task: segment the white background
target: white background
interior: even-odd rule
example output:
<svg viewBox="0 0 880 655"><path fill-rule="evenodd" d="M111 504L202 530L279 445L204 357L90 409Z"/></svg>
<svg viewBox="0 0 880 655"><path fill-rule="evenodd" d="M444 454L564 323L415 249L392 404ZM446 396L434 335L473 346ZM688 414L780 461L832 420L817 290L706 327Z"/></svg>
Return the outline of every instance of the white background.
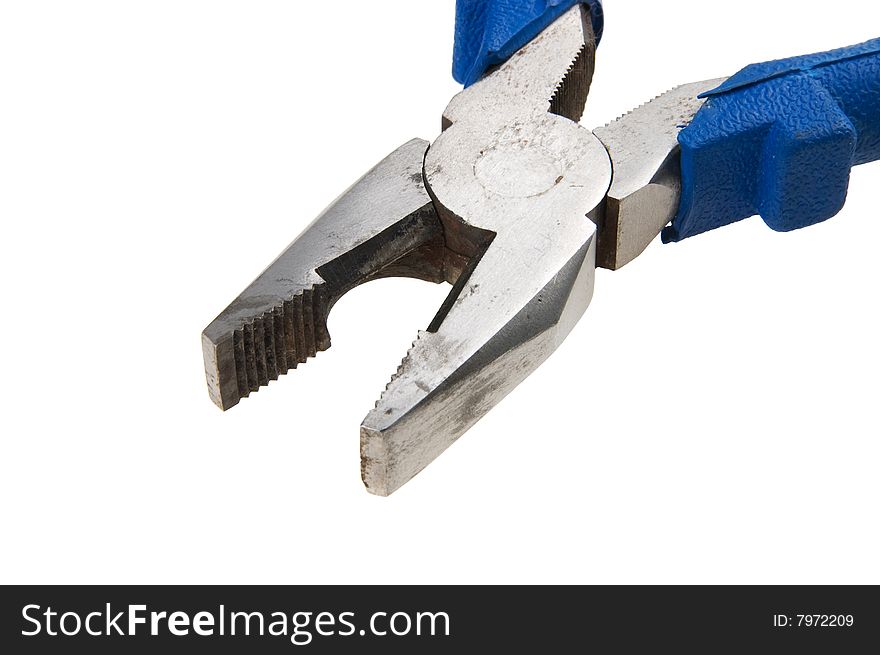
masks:
<svg viewBox="0 0 880 655"><path fill-rule="evenodd" d="M880 583L878 391L878 275L880 168L872 164L854 170L847 209L825 224L792 234L774 234L757 218L672 246L656 244L623 271L599 271L593 306L563 346L544 366L425 471L388 499L367 495L359 479L358 426L420 328L427 326L448 288L409 280L375 282L346 295L329 318L334 347L224 414L209 401L203 377L199 332L323 207L378 160L411 137L435 137L445 103L458 88L450 76L454 2L344 0L331 3L154 1L150 2L4 2L0 7L0 184L3 371L0 575L3 582L200 583L471 582ZM600 125L676 84L733 73L748 63L847 45L878 36L880 7L863 1L796 0L753 4L608 0L606 31L584 125Z"/></svg>

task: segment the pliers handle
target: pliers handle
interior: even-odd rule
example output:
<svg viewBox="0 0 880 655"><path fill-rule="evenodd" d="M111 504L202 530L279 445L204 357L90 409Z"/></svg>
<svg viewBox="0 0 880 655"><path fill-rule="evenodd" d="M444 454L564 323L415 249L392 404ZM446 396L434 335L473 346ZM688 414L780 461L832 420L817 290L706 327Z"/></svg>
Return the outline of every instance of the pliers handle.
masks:
<svg viewBox="0 0 880 655"><path fill-rule="evenodd" d="M828 52L749 66L704 95L707 100L690 125L680 132L682 196L678 214L663 234L664 241L677 241L758 214L775 231L789 231L822 222L838 213L845 203L852 166L880 159L880 39Z"/></svg>

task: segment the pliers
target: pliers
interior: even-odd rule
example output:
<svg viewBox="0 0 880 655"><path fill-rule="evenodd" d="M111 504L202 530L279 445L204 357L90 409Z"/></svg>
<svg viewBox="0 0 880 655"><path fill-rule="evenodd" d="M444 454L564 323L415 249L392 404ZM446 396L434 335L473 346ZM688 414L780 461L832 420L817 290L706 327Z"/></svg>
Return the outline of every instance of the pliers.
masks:
<svg viewBox="0 0 880 655"><path fill-rule="evenodd" d="M578 125L589 91L604 20L600 0L457 0L453 74L466 88L451 99L442 116L442 134L432 143L415 139L398 148L345 192L203 331L202 341L210 398L223 410L331 345L326 320L336 300L355 286L384 276L406 276L453 286L428 328L420 333L360 429L362 479L370 492L387 496L416 475L542 363L566 337L592 301L595 267L618 269L639 255L660 234L664 242L677 241L759 213L773 230L788 231L829 219L844 205L851 166L880 159L880 39L830 52L749 66L732 77L683 85L592 132Z"/></svg>

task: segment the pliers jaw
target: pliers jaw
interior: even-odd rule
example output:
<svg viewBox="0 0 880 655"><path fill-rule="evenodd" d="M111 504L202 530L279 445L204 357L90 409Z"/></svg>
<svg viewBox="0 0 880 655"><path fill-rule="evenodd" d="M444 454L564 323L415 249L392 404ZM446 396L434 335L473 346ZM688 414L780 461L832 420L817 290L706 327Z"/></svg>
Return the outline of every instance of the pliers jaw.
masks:
<svg viewBox="0 0 880 655"><path fill-rule="evenodd" d="M592 296L595 264L595 225L588 219L600 209L611 178L610 160L599 140L571 119L580 117L590 82L595 43L586 9L576 6L500 67L452 99L444 114L445 131L429 148L425 162L425 180L446 235L447 248L456 252L464 244L468 263L428 331L421 333L379 402L361 426L362 472L368 490L384 495L396 490L450 445L542 363L556 349L586 309Z"/></svg>
<svg viewBox="0 0 880 655"><path fill-rule="evenodd" d="M425 162L425 181L442 224L448 250L462 254L467 261L448 298L428 330L420 334L373 411L365 418L361 430L362 477L369 491L385 496L406 482L442 452L532 372L558 347L588 306L592 296L595 255L595 226L588 218L600 208L611 178L610 161L599 140L575 122L581 115L592 76L595 41L585 8L575 7L497 69L452 99L444 114L444 132L429 148Z"/></svg>
<svg viewBox="0 0 880 655"><path fill-rule="evenodd" d="M446 279L442 230L422 180L422 166L428 142L414 139L391 154L325 210L245 291L204 330L202 337L206 373L211 399L224 410L237 404L239 400L330 346L327 318L332 306L345 292L369 280L395 275L441 282Z"/></svg>

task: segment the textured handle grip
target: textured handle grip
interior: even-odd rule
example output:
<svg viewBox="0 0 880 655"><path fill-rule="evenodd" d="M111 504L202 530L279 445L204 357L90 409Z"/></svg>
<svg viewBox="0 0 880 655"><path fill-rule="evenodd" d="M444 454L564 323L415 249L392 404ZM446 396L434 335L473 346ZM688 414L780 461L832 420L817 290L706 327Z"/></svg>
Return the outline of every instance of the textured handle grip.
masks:
<svg viewBox="0 0 880 655"><path fill-rule="evenodd" d="M682 180L682 199L677 217L663 232L663 242L677 241L759 213L772 230L788 231L821 222L835 215L845 203L851 166L880 159L880 38L859 45L819 54L749 66L716 89L705 94L708 99L689 126L680 133Z"/></svg>
<svg viewBox="0 0 880 655"><path fill-rule="evenodd" d="M583 3L590 5L593 25L597 40L601 38L603 19L601 0L456 0L455 40L453 58L453 76L460 83L469 86L478 80L489 66L500 64L529 42L573 5Z"/></svg>

